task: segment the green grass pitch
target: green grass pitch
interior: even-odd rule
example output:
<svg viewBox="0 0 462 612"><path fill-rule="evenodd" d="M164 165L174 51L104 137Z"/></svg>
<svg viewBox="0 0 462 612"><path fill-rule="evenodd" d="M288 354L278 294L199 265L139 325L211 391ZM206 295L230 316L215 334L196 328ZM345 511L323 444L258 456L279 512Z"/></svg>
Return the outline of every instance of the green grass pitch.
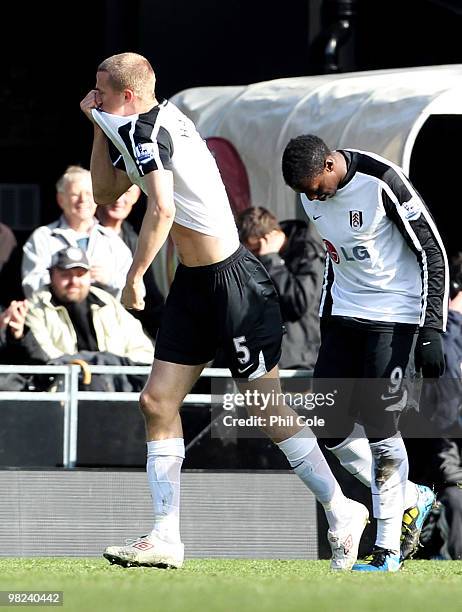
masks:
<svg viewBox="0 0 462 612"><path fill-rule="evenodd" d="M64 605L57 610L88 612L125 611L206 612L289 612L293 611L336 612L384 611L391 612L446 612L462 610L462 561L409 561L399 573L382 575L360 575L353 573L331 573L327 561L237 560L188 560L182 570L165 570L146 568L125 569L111 565L103 559L61 558L0 558L0 590L64 591Z"/></svg>

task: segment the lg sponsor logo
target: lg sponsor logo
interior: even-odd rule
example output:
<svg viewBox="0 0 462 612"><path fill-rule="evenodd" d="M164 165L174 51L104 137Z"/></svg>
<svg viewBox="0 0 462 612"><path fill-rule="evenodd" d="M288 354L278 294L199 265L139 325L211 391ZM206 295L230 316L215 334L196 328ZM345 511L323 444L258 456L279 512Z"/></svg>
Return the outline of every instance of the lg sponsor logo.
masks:
<svg viewBox="0 0 462 612"><path fill-rule="evenodd" d="M351 249L347 249L346 247L340 246L340 252L346 261L363 261L371 258L369 252L365 246L356 246ZM323 241L325 245L330 258L333 263L339 264L341 260L340 254L332 243L325 239Z"/></svg>

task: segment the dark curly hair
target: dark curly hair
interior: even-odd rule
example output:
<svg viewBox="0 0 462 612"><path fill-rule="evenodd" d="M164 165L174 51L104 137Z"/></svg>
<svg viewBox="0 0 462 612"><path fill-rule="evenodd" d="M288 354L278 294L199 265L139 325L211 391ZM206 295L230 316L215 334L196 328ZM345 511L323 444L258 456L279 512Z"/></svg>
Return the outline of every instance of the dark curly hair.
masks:
<svg viewBox="0 0 462 612"><path fill-rule="evenodd" d="M315 177L322 173L326 159L331 152L324 141L317 136L309 134L299 136L290 140L285 149L282 158L282 171L284 179L287 185L294 189L301 189L301 181L306 180L310 181Z"/></svg>

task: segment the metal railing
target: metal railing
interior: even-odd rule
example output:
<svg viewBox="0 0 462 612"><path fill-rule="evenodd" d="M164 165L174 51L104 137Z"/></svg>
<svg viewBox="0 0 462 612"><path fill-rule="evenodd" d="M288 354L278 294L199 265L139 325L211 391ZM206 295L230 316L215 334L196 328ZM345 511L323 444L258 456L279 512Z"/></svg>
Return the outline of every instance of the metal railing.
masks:
<svg viewBox="0 0 462 612"><path fill-rule="evenodd" d="M79 374L82 368L74 363L69 365L51 366L0 365L0 374L39 374L63 375L63 390L54 392L46 391L0 391L0 400L11 401L37 401L60 402L63 407L64 416L63 431L63 466L69 469L74 468L77 462L78 408L78 401L97 401L138 402L140 392L79 391ZM89 369L92 374L107 374L111 375L128 374L149 375L151 371L151 366L114 366L90 365ZM183 399L183 404L210 405L212 401L212 394L190 393ZM205 368L200 377L217 378L231 378L229 368ZM280 370L280 378L299 378L310 377L312 372L308 370Z"/></svg>

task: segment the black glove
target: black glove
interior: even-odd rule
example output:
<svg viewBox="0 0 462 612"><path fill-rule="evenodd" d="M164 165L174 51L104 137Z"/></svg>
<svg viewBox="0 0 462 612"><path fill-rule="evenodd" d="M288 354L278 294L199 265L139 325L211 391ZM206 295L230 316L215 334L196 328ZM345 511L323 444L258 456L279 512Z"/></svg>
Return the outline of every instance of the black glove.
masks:
<svg viewBox="0 0 462 612"><path fill-rule="evenodd" d="M415 356L415 365L416 371L421 371L424 378L438 378L444 373L445 367L445 362L441 334L438 330L428 327L422 327L419 332L416 344L414 358Z"/></svg>

